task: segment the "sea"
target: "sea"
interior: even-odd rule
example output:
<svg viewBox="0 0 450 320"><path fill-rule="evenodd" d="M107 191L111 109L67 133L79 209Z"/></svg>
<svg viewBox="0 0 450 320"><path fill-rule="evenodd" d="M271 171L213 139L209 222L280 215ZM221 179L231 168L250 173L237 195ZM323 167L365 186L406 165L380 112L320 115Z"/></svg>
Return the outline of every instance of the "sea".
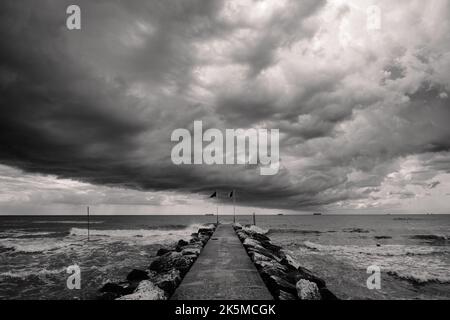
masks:
<svg viewBox="0 0 450 320"><path fill-rule="evenodd" d="M255 219L256 225L265 231L272 241L290 251L302 266L312 271L327 282L327 286L341 299L450 299L450 215L288 215L257 215ZM181 216L169 215L138 216L125 215L121 216L90 216L89 240L87 218L82 216L0 216L0 299L95 299L101 286L110 281L122 281L133 268L144 269L149 266L159 248L174 244L181 239L188 239L202 224L216 222L216 216L185 215ZM67 287L68 267L75 265L80 266L81 288L72 290ZM380 288L368 289L367 282L371 265L380 269ZM252 216L237 216L236 221L244 225L253 222ZM221 222L231 222L233 216L220 216Z"/></svg>

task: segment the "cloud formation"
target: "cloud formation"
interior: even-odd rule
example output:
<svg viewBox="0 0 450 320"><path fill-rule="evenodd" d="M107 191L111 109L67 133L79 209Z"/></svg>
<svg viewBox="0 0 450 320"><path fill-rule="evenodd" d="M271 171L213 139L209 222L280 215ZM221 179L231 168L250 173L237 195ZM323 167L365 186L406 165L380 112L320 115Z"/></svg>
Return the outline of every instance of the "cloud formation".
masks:
<svg viewBox="0 0 450 320"><path fill-rule="evenodd" d="M296 210L327 209L408 208L408 201L427 197L427 193L449 191L450 174L450 106L448 95L450 88L450 3L445 0L421 1L358 1L358 6L339 0L326 0L166 1L77 1L82 11L82 31L68 31L65 27L67 1L5 1L0 6L0 35L2 39L0 54L0 163L7 168L17 168L28 174L47 175L96 186L106 194L102 199L107 203L142 204L140 193L175 192L180 195L205 195L212 189L237 189L242 205ZM177 128L192 128L194 120L202 120L205 126L217 128L257 128L280 129L282 168L275 177L261 177L255 168L243 166L174 166L170 159L170 133ZM367 29L367 8L375 3L381 10L380 30ZM58 192L56 199L46 199L50 203L87 201ZM12 190L13 180L1 179L4 190ZM40 201L30 197L31 204Z"/></svg>

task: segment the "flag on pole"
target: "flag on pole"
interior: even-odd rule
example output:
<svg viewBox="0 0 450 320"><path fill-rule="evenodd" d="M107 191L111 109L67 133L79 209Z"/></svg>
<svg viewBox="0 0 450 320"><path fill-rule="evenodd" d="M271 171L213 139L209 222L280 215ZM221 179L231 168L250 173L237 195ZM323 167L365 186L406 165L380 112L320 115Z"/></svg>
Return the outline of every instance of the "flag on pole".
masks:
<svg viewBox="0 0 450 320"><path fill-rule="evenodd" d="M216 210L217 220L217 224L219 224L219 196L217 191L216 191L208 198L216 198L217 200L217 206Z"/></svg>

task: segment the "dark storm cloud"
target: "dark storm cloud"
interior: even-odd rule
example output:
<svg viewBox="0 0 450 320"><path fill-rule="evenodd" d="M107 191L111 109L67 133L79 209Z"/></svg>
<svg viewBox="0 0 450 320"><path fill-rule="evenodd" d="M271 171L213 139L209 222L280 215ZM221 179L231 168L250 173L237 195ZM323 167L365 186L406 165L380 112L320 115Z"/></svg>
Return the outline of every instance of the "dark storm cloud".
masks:
<svg viewBox="0 0 450 320"><path fill-rule="evenodd" d="M72 1L2 1L0 17L0 144L0 163L30 172L49 174L96 184L146 191L171 191L206 194L211 190L237 189L242 205L299 209L376 199L386 183L402 187L407 184L427 186L438 172L449 172L448 157L450 136L448 99L449 77L442 70L449 66L447 33L436 34L408 19L397 25L392 34L380 32L380 41L361 31L360 18L355 10L325 1L162 1L77 1L82 9L82 31L68 31L65 27L65 9ZM230 167L174 166L170 159L170 134L176 128L192 129L193 120L204 120L205 127L228 128L264 127L280 129L282 166L278 176L260 177L258 168L239 166ZM350 31L356 44L344 48L336 34L345 18L355 22ZM108 203L149 203L129 193L125 198L108 190L110 194L101 198ZM426 174L409 173L407 157L418 157ZM420 17L426 4L415 4L408 8L411 17ZM380 1L391 12L402 12L404 6ZM447 11L438 10L428 13L436 19ZM66 195L63 200L75 204L79 198ZM415 29L417 43L410 43L411 28ZM408 192L390 194L405 198ZM162 203L158 197L150 203ZM427 45L427 51L417 49Z"/></svg>

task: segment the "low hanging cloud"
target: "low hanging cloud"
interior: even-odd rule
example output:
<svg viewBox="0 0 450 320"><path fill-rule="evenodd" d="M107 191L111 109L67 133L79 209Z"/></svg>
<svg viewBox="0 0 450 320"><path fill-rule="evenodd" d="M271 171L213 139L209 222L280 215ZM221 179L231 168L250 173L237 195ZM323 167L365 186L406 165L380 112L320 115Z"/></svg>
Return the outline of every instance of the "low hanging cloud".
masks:
<svg viewBox="0 0 450 320"><path fill-rule="evenodd" d="M68 31L65 26L67 1L5 1L0 6L0 35L2 39L0 54L0 163L29 173L49 175L104 187L104 203L148 203L133 192L170 192L205 195L212 190L237 189L242 205L299 210L320 207L359 208L392 206L437 187L435 176L444 175L439 181L444 188L450 172L450 112L448 94L450 87L450 13L448 1L375 1L381 12L380 30L368 30L366 10L374 1L359 1L357 6L341 1L248 0L244 1L77 1L82 11L82 31ZM178 128L192 129L194 120L202 120L205 126L221 129L262 127L281 130L281 170L277 176L261 177L257 169L246 166L174 166L171 161L171 132ZM128 190L120 198L110 187ZM63 196L70 203L84 200ZM5 191L12 182L4 180ZM151 202L157 205L162 201L154 198Z"/></svg>

